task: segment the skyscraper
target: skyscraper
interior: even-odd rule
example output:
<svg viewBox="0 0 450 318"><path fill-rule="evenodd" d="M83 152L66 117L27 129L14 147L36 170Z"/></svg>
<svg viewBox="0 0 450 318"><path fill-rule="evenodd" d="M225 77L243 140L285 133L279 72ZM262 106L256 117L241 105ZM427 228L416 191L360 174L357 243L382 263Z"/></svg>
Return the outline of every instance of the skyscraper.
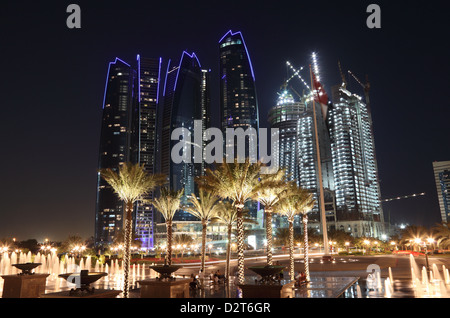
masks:
<svg viewBox="0 0 450 318"><path fill-rule="evenodd" d="M98 169L110 168L116 171L123 162L138 163L149 173L155 173L157 110L159 91L161 59L149 58L142 58L138 54L135 67L118 58L109 64L104 96L99 158ZM123 227L122 221L124 208L123 204L107 183L98 174L96 210L95 241L97 246L112 243L118 236ZM137 201L133 213L133 221L136 238L141 241L141 247L147 249L153 247L153 211L151 206ZM152 193L146 199L152 199Z"/></svg>
<svg viewBox="0 0 450 318"><path fill-rule="evenodd" d="M318 199L319 197L319 176L317 166L318 159L315 138L312 107L313 103L305 95L296 101L288 89L284 89L279 95L276 106L271 109L269 113L269 120L271 127L279 129L279 141L277 158L280 167L285 168L290 180L296 180L298 185L312 192L316 203L309 217L310 219L309 226L320 230L319 222L320 222ZM326 211L327 219L333 217L330 221L334 221L333 197L334 185L331 156L331 147L328 129L320 105L315 103L318 125L319 147L320 147L322 168L322 176L323 186L325 190L325 199L327 206ZM327 227L335 227L335 223L330 223Z"/></svg>
<svg viewBox="0 0 450 318"><path fill-rule="evenodd" d="M438 197L441 214L442 222L446 222L450 221L450 161L439 161L433 162L433 167Z"/></svg>
<svg viewBox="0 0 450 318"><path fill-rule="evenodd" d="M182 149L183 155L187 156L185 161L179 162L174 162L170 156L175 144L179 143L179 140L189 138L194 130L199 128L206 127L208 119L209 95L209 72L201 69L201 65L195 53L190 54L184 51L181 56L179 63L168 63L164 88L164 100L162 124L161 172L168 176L168 184L171 190L177 190L184 189L184 194L181 201L182 205L188 204L188 197L192 194L198 194L198 189L194 178L203 174L204 164L196 162L195 157L195 147L202 149L202 145L198 145L194 143L189 143ZM174 221L180 221L197 220L193 215L181 210L174 216ZM176 128L183 128L180 139L172 140L172 134ZM199 127L195 127L195 120L201 121L202 125Z"/></svg>
<svg viewBox="0 0 450 318"><path fill-rule="evenodd" d="M269 122L272 128L279 128L279 137L277 150L277 154L275 154L275 160L277 160L280 168L286 169L286 176L291 180L299 181L298 152L298 146L297 129L298 121L301 116L306 110L306 105L302 102L295 101L291 93L287 89L283 89L277 100L276 106L270 109L269 114Z"/></svg>
<svg viewBox="0 0 450 318"><path fill-rule="evenodd" d="M110 168L117 171L120 164L130 161L136 161L136 151L137 105L136 101L137 95L137 73L129 64L118 58L113 62L109 63L104 96L98 167L99 169ZM112 243L122 229L124 205L119 199L107 182L98 173L95 224L95 241L98 246L103 244Z"/></svg>
<svg viewBox="0 0 450 318"><path fill-rule="evenodd" d="M220 83L220 105L222 130L225 134L227 128L241 128L245 131L251 127L256 134L250 134L245 143L245 156L256 161L258 158L258 145L257 136L259 132L259 116L254 73L249 54L243 37L241 32L232 32L230 29L219 41L219 45L220 63L219 67ZM235 143L234 149L230 149L225 148L225 154L230 153L230 150L234 151L234 157L237 157L237 143ZM253 153L250 149L254 150Z"/></svg>
<svg viewBox="0 0 450 318"><path fill-rule="evenodd" d="M228 159L237 158L241 160L249 158L251 162L256 162L258 158L259 147L258 146L259 122L259 114L255 83L255 76L248 50L241 32L232 32L230 29L219 41L219 65L220 87L220 111L222 130L225 135L228 128L232 128L238 135L241 128L244 137L246 134L244 145L239 145L239 138L229 134L225 139L224 154ZM258 204L249 202L247 205L251 217L257 218ZM243 156L238 156L240 150Z"/></svg>
<svg viewBox="0 0 450 318"><path fill-rule="evenodd" d="M137 154L137 162L150 174L156 174L157 134L157 110L159 95L162 59L141 57L137 55L138 93L138 113L139 118L137 135L138 145L136 148ZM136 203L135 208L135 235L142 243L141 247L148 249L153 247L153 217L154 213L152 205L141 201ZM153 192L143 199L149 200L153 198Z"/></svg>
<svg viewBox="0 0 450 318"><path fill-rule="evenodd" d="M384 221L381 203L379 183L375 151L375 147L370 112L360 96L352 93L342 86L334 86L332 90L333 104L328 120L330 130L337 213L336 217L340 225L338 229L349 231L356 236L370 236L379 237L384 231Z"/></svg>

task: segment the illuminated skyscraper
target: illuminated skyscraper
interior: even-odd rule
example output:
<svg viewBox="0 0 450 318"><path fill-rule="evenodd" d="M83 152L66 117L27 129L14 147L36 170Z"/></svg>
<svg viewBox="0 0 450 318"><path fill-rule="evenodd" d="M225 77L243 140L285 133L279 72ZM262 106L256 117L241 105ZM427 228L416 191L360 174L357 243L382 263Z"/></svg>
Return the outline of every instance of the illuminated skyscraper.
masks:
<svg viewBox="0 0 450 318"><path fill-rule="evenodd" d="M245 131L249 128L253 128L256 135L251 135L246 139L245 148L245 156L256 161L258 158L258 146L257 137L259 130L259 115L255 84L255 78L253 69L246 45L241 32L232 32L230 29L219 41L220 64L219 68L220 80L220 99L221 121L223 133L228 128L241 128ZM235 146L234 153L235 158L237 155L237 151ZM250 149L255 150L250 153ZM227 153L227 149L225 149L225 154Z"/></svg>
<svg viewBox="0 0 450 318"><path fill-rule="evenodd" d="M174 162L171 157L171 152L174 146L179 143L179 139L175 140L170 139L175 129L183 128L182 139L190 138L192 132L206 126L209 119L208 113L209 101L209 71L202 70L200 63L195 53L190 54L183 52L181 57L179 63L168 62L166 78L164 88L164 103L162 123L161 172L168 176L168 186L173 190L177 190L184 189L184 194L181 201L182 205L188 204L188 197L192 194L198 194L198 188L195 182L195 178L203 174L204 168L204 164L195 162L195 147L201 149L202 145L187 143L187 145L183 150L183 155L188 154L190 162ZM197 220L194 216L182 210L175 214L174 221L190 221ZM194 120L200 120L202 123L201 127L194 128Z"/></svg>
<svg viewBox="0 0 450 318"><path fill-rule="evenodd" d="M109 168L117 171L118 167L125 162L142 164L148 173L155 174L157 111L161 59L143 58L138 55L135 67L117 58L109 64L104 97L103 111L98 169ZM97 246L113 242L118 236L122 228L124 206L108 184L98 175L96 210L95 241ZM151 206L139 202L134 206L133 219L135 235L141 242L141 247L147 249L153 247L153 211ZM151 194L145 199L153 198Z"/></svg>
<svg viewBox="0 0 450 318"><path fill-rule="evenodd" d="M380 195L380 191L374 141L370 111L360 97L350 92L342 86L336 86L332 88L333 104L328 120L330 129L333 167L336 199L337 219L339 223L339 229L349 231L355 236L367 236L380 237L384 231L384 221Z"/></svg>
<svg viewBox="0 0 450 318"><path fill-rule="evenodd" d="M232 128L236 130L240 128L249 135L245 139L245 149L240 149L245 154L243 159L249 158L251 162L256 162L258 158L259 147L258 146L259 122L259 115L255 83L255 76L248 50L241 32L232 32L230 29L219 41L219 57L220 93L220 118L223 132L226 133L226 128ZM233 139L224 138L225 143L224 154L229 158L228 154L233 153L233 158L239 158L238 153L239 142L234 136ZM247 206L250 212L250 216L257 218L258 205L250 202Z"/></svg>
<svg viewBox="0 0 450 318"><path fill-rule="evenodd" d="M291 93L287 90L283 90L279 95L276 106L269 111L269 121L272 128L279 128L279 137L277 151L278 149L278 153L274 155L280 168L286 169L286 176L291 180L299 181L298 152L298 141L297 134L298 122L300 118L306 111L306 105L302 102L295 101Z"/></svg>
<svg viewBox="0 0 450 318"><path fill-rule="evenodd" d="M121 163L136 161L136 123L137 105L136 101L137 97L137 73L129 64L120 59L116 58L114 62L109 63L108 71L104 95L103 111L100 142L98 167L99 169L110 168L116 171ZM98 173L95 224L95 242L97 246L105 244L112 243L119 234L123 226L123 220L124 204L119 199L107 182Z"/></svg>
<svg viewBox="0 0 450 318"><path fill-rule="evenodd" d="M319 224L320 220L318 202L319 193L318 184L317 151L316 146L312 107L313 103L308 100L307 96L302 97L300 101L296 101L289 90L285 89L279 95L276 106L271 109L269 113L269 120L271 127L279 129L279 142L277 155L279 166L286 169L286 173L290 180L296 180L298 185L312 192L316 202L316 204L309 216L310 221L308 226L320 229ZM319 145L321 153L322 173L322 179L325 192L326 212L328 221L334 221L333 197L334 183L331 156L331 148L329 134L325 120L320 105L316 103L316 111L318 122L318 127ZM329 223L327 227L334 226L334 223Z"/></svg>
<svg viewBox="0 0 450 318"><path fill-rule="evenodd" d="M137 162L142 165L149 174L156 174L157 137L157 108L158 104L161 73L161 67L162 59L141 57L137 55L137 69L139 86L138 89L138 107L139 119L137 133L138 146L136 147L137 155ZM153 239L153 221L154 213L152 205L141 201L136 204L135 209L135 234L137 239L141 240L142 243L141 248L152 248L154 244ZM143 199L149 200L153 198L153 192Z"/></svg>
<svg viewBox="0 0 450 318"><path fill-rule="evenodd" d="M450 221L450 161L441 161L439 162L433 162L433 167L438 197L441 214L442 222L446 222Z"/></svg>

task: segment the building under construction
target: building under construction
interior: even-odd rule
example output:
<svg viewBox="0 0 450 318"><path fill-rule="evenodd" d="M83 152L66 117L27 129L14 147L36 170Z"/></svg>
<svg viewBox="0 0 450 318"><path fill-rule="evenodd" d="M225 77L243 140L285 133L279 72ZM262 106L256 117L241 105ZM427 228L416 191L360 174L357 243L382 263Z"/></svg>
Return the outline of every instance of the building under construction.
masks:
<svg viewBox="0 0 450 318"><path fill-rule="evenodd" d="M322 215L325 215L327 230L342 230L356 237L367 236L380 237L385 233L374 141L370 108L362 97L348 91L344 75L342 84L332 88L332 103L325 105L314 102L312 96L313 91L296 69L288 62L293 74L284 84L276 105L269 111L269 121L272 127L280 129L278 155L279 167L285 167L291 178L296 180L299 185L311 191L317 202L310 216L309 226L321 232ZM294 78L298 78L306 89L304 94L299 94L289 83ZM368 101L368 85L363 85L354 75L349 74L363 86ZM323 208L320 203L320 192L324 194ZM318 64L314 63L314 72L318 74ZM321 173L322 185L319 184L319 170ZM312 116L314 106L316 115ZM297 95L295 100L291 92ZM321 209L326 211L321 215Z"/></svg>

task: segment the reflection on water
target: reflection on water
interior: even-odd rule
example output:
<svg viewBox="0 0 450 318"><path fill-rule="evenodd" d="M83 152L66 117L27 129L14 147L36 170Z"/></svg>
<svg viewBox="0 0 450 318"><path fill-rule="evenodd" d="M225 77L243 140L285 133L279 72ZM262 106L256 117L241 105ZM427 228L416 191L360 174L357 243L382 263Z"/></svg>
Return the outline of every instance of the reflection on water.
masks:
<svg viewBox="0 0 450 318"><path fill-rule="evenodd" d="M446 298L450 297L450 280L449 269L432 264L428 270L424 267L420 268L411 254L410 259L411 279L398 279L392 275L392 270L388 267L388 276L383 279L378 271L363 277L333 277L331 271L325 275L317 273L311 273L311 282L306 286L292 289L296 298L333 298L337 297L354 298ZM11 264L33 262L42 264L33 271L37 273L45 273L49 274L46 285L46 293L59 292L76 288L75 284L68 283L65 279L57 277L59 274L77 272L85 269L96 272L105 272L109 274L91 285L97 289L109 289L122 290L124 285L123 278L123 263L113 259L109 264L101 264L97 261L93 265L90 257L78 260L71 257L65 257L59 258L55 253L45 254L17 253L13 252L0 254L0 275L15 275L21 272ZM242 297L241 291L235 286L232 279L229 284L215 284L211 281L205 282L203 290L191 291L191 297L200 298L238 298ZM132 266L130 270L130 290L135 289L139 287L138 281L158 276L148 265L137 264ZM358 261L349 257L348 259L335 259L339 262L353 262ZM0 278L0 294L2 294L4 280ZM253 281L258 277L248 277Z"/></svg>

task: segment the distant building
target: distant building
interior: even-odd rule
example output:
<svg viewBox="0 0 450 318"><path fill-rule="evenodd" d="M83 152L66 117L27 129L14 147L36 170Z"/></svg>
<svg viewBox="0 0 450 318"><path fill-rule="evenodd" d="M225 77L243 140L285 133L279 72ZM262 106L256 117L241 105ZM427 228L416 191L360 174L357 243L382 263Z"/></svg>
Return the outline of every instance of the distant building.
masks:
<svg viewBox="0 0 450 318"><path fill-rule="evenodd" d="M279 95L276 105L269 112L269 120L271 127L279 129L279 139L276 157L281 168L285 168L289 180L295 180L298 185L312 192L316 203L309 215L310 222L308 223L309 227L316 229L320 232L321 227L318 201L319 195L319 178L318 174L316 141L314 127L312 107L313 103L308 101L306 96L296 101L288 89L284 89ZM334 185L329 134L325 119L320 105L316 103L316 112L318 124L318 131L322 170L322 178L324 190L324 194L325 208L328 228L334 228L335 214Z"/></svg>
<svg viewBox="0 0 450 318"><path fill-rule="evenodd" d="M110 168L117 171L120 165L126 162L142 164L148 173L155 173L157 116L157 108L159 93L161 59L153 58L143 58L138 55L134 66L118 58L109 64L104 95L103 110L99 154L98 169ZM123 229L123 216L124 206L107 182L98 173L95 224L95 243L97 247L113 243ZM153 211L152 206L139 202L134 206L133 220L135 235L141 242L141 247L147 249L153 247ZM151 193L146 199L152 199Z"/></svg>
<svg viewBox="0 0 450 318"><path fill-rule="evenodd" d="M241 128L245 131L253 130L254 134L250 134L245 139L245 157L257 161L259 149L258 143L259 127L259 115L254 72L248 50L241 32L232 32L230 29L219 41L219 65L220 87L220 117L223 133L225 134L227 128L237 129ZM249 210L250 216L256 219L257 217L258 204L250 202L246 205ZM237 143L235 140L234 145L234 149L228 149L224 146L224 156L233 150L234 158L238 158L237 147ZM232 145L231 140L224 139L225 144ZM253 148L253 152L249 151Z"/></svg>
<svg viewBox="0 0 450 318"><path fill-rule="evenodd" d="M114 62L109 63L104 97L99 154L98 169L110 168L117 171L120 164L130 161L136 161L136 150L137 106L137 86L138 86L136 70L127 63L120 59L116 58ZM117 196L107 182L98 173L96 206L95 225L95 242L97 246L112 243L119 234L123 227L123 220L124 204Z"/></svg>
<svg viewBox="0 0 450 318"><path fill-rule="evenodd" d="M329 113L328 121L330 132L336 203L336 218L339 225L337 229L349 230L355 236L365 236L380 237L384 232L384 219L382 209L374 140L370 111L360 97L350 92L342 86L336 86L332 88L333 106Z"/></svg>
<svg viewBox="0 0 450 318"><path fill-rule="evenodd" d="M437 161L433 162L433 166L438 197L441 214L442 222L446 222L450 221L450 165L450 161Z"/></svg>
<svg viewBox="0 0 450 318"><path fill-rule="evenodd" d="M279 136L277 152L274 156L278 162L278 166L281 168L286 169L286 175L289 180L299 180L298 153L298 146L297 129L299 118L306 110L306 105L302 102L295 101L291 93L285 89L279 95L276 105L269 112L269 121L271 128L275 128L279 129Z"/></svg>
<svg viewBox="0 0 450 318"><path fill-rule="evenodd" d="M219 68L220 82L220 100L221 122L223 133L228 128L241 128L245 130L252 127L258 135L259 129L259 116L254 74L253 69L246 45L241 32L234 33L230 30L221 38L219 42L220 64ZM258 160L258 143L257 136L250 136L246 140L245 148L247 157L252 154L248 151L251 147L256 150L255 156L249 159ZM237 155L236 146L233 153L235 158Z"/></svg>
<svg viewBox="0 0 450 318"><path fill-rule="evenodd" d="M138 91L139 118L137 130L138 134L138 146L135 148L137 152L137 162L144 166L145 171L151 174L157 173L156 161L158 141L157 140L157 122L158 114L159 93L161 82L161 69L162 59L140 57L138 54L137 61L137 69L139 86ZM152 205L148 203L138 202L135 206L135 234L137 239L141 240L141 247L147 249L154 247L154 231L153 227L154 215L154 209ZM143 199L149 200L153 199L153 192Z"/></svg>
<svg viewBox="0 0 450 318"><path fill-rule="evenodd" d="M166 77L163 94L164 94L161 142L161 173L165 174L168 178L168 185L171 190L177 190L184 189L184 194L181 201L182 206L188 205L188 198L193 194L198 196L198 187L195 182L195 178L203 174L205 167L204 163L196 163L194 159L194 147L203 147L203 145L192 144L190 155L190 162L175 163L171 157L171 152L175 144L179 143L179 140L172 140L171 135L175 128L185 128L186 135L183 133L183 139L194 131L194 120L201 120L202 124L200 128L205 129L209 123L209 71L202 69L199 61L195 53L190 54L184 51L178 63L168 62ZM185 211L179 210L174 217L174 221L194 221L198 219Z"/></svg>

